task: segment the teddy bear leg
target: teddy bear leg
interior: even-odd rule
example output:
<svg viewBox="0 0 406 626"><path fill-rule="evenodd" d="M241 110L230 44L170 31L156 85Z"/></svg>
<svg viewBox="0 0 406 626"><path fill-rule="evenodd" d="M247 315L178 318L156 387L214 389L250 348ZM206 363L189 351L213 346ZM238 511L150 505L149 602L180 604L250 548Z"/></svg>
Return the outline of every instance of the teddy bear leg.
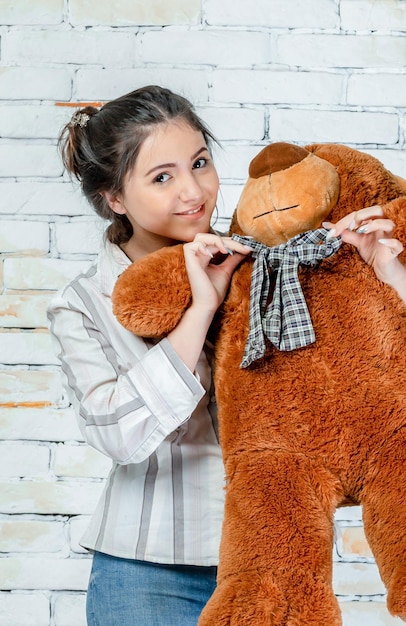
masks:
<svg viewBox="0 0 406 626"><path fill-rule="evenodd" d="M240 454L232 467L226 462L228 479L217 588L202 613L198 626L341 626L342 622L338 603L332 588L333 504L329 499L330 487L328 473L313 466L304 455L269 450L262 452ZM320 493L322 484L325 494Z"/></svg>
<svg viewBox="0 0 406 626"><path fill-rule="evenodd" d="M387 589L387 605L390 613L406 622L406 466L406 433L390 440L382 446L370 476L364 488L362 501L365 533L379 568L381 577Z"/></svg>

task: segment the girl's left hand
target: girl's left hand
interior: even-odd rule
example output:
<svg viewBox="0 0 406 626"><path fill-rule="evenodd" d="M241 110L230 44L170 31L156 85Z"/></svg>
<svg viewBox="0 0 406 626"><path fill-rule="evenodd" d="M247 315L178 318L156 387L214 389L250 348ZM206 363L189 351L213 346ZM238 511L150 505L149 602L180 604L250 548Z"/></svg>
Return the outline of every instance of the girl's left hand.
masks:
<svg viewBox="0 0 406 626"><path fill-rule="evenodd" d="M323 223L324 227L330 229L328 237L341 236L343 241L354 245L365 262L372 266L378 278L389 285L395 286L401 276L404 281L406 274L406 269L401 263L397 256L403 251L403 244L392 236L395 225L391 220L385 217L382 206L376 205L350 213L335 224L327 222Z"/></svg>

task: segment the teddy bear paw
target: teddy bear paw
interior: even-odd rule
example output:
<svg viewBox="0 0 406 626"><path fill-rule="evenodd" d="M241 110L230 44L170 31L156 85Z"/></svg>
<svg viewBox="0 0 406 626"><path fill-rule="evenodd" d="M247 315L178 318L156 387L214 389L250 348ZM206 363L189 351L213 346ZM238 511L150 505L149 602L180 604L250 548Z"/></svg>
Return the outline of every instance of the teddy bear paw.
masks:
<svg viewBox="0 0 406 626"><path fill-rule="evenodd" d="M179 245L163 248L138 260L132 264L121 274L116 283L112 295L113 313L124 327L135 334L147 338L160 338L167 335L178 324L191 300L191 290L186 269L183 250L183 246Z"/></svg>
<svg viewBox="0 0 406 626"><path fill-rule="evenodd" d="M388 589L387 602L388 609L390 613L406 622L406 565L400 565L396 567L392 576L390 585Z"/></svg>
<svg viewBox="0 0 406 626"><path fill-rule="evenodd" d="M286 580L281 583L272 572L263 570L252 570L229 576L220 582L213 595L202 612L198 626L263 626L268 623L274 626L342 626L342 621L339 606L330 584L320 577L314 577L305 573L298 575L298 579L303 579L304 586L295 589L294 594L285 592L283 587L290 584Z"/></svg>

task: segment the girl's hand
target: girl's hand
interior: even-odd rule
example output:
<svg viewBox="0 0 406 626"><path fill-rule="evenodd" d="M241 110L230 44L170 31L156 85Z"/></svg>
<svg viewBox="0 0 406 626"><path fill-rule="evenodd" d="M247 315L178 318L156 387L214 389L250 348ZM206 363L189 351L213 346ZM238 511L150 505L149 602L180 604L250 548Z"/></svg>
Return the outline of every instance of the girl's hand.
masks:
<svg viewBox="0 0 406 626"><path fill-rule="evenodd" d="M342 240L355 246L361 256L374 270L378 278L383 282L390 285L396 289L401 297L405 300L406 294L406 268L397 257L403 250L403 244L392 236L395 225L390 219L385 218L384 212L381 206L375 205L351 213L334 224L327 222L322 225L330 230L328 237L341 235Z"/></svg>
<svg viewBox="0 0 406 626"><path fill-rule="evenodd" d="M184 244L184 252L187 271L192 291L192 306L198 306L214 313L223 301L233 273L235 269L245 256L253 250L227 237L222 237L209 233L196 234L194 241ZM216 255L224 255L224 260L218 264L214 262Z"/></svg>
<svg viewBox="0 0 406 626"><path fill-rule="evenodd" d="M229 238L223 238L214 234L204 233L196 235L194 241L184 244L184 256L192 293L192 302L185 312L179 323L172 332L168 334L167 338L177 353L189 369L194 372L204 344L208 330L212 322L215 312L223 301L234 270L244 257L252 250ZM210 263L218 253L226 255L225 260L219 264Z"/></svg>

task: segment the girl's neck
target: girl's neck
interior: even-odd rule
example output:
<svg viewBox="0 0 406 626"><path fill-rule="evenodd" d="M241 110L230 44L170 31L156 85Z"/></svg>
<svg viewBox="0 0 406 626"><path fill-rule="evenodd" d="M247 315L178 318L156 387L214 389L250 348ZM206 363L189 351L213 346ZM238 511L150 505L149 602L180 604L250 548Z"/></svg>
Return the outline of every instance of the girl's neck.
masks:
<svg viewBox="0 0 406 626"><path fill-rule="evenodd" d="M133 235L129 241L120 245L121 248L131 261L133 262L142 258L147 255L164 247L171 246L182 242L162 238L154 235L149 236L144 234L143 236L138 235L138 236Z"/></svg>

